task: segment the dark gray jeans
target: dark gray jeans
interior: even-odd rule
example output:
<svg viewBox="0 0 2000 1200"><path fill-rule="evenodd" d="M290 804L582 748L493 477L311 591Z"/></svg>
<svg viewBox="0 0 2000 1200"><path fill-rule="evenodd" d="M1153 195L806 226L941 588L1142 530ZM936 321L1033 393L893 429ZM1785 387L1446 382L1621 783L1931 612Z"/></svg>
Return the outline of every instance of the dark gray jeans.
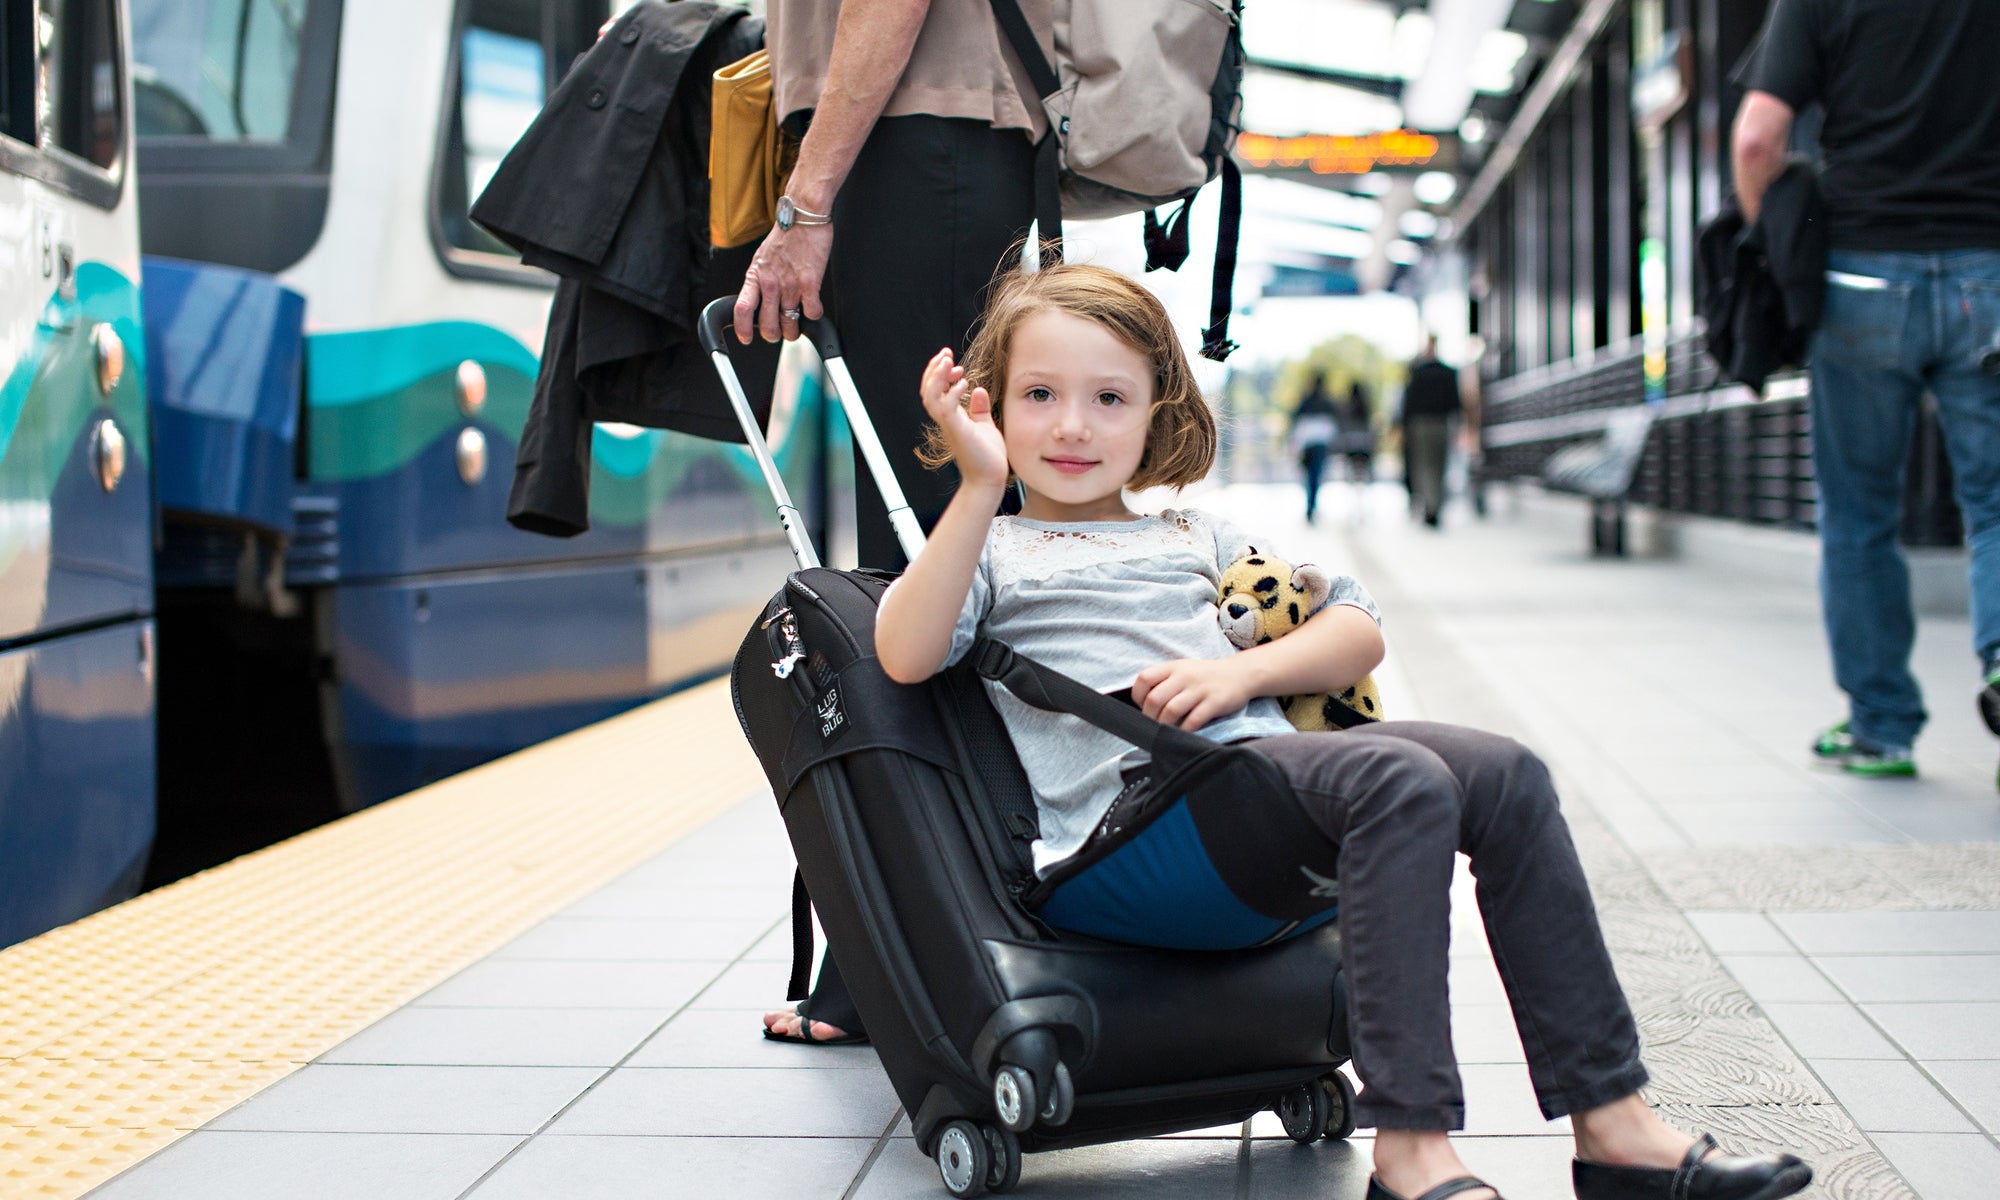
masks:
<svg viewBox="0 0 2000 1200"><path fill-rule="evenodd" d="M1280 765L1336 858L1353 1064L1364 1085L1358 1104L1358 1123L1385 1129L1446 1130L1463 1127L1464 1102L1451 1035L1448 991L1449 893L1456 851L1467 854L1488 939L1510 1001L1542 1110L1551 1119L1592 1108L1635 1092L1647 1081L1635 1026L1599 929L1591 896L1548 772L1537 756L1515 741L1470 728L1403 720L1337 733L1296 734L1256 740L1253 745ZM1219 870L1230 879L1231 848L1216 844L1232 828L1254 844L1256 825L1237 808L1232 820L1195 820ZM1311 848L1293 847L1300 862L1320 858Z"/></svg>

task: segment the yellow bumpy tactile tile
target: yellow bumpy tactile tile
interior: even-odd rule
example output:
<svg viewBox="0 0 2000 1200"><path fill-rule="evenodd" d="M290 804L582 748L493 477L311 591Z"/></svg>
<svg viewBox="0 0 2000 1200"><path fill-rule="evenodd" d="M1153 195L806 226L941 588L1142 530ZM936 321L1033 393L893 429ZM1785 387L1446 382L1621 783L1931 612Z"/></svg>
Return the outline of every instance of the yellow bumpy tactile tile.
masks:
<svg viewBox="0 0 2000 1200"><path fill-rule="evenodd" d="M75 1197L281 1078L764 785L734 718L725 681L719 680L459 775L0 952L0 1196Z"/></svg>

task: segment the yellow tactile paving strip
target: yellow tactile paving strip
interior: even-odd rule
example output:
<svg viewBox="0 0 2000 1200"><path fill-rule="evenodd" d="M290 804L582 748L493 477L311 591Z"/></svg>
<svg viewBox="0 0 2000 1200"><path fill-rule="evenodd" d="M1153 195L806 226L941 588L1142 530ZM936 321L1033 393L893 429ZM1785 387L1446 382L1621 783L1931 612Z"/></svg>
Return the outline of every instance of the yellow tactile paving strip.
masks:
<svg viewBox="0 0 2000 1200"><path fill-rule="evenodd" d="M308 1062L628 867L644 860L764 783L731 711L726 682L719 680L436 784L0 952L0 1197L76 1197Z"/></svg>

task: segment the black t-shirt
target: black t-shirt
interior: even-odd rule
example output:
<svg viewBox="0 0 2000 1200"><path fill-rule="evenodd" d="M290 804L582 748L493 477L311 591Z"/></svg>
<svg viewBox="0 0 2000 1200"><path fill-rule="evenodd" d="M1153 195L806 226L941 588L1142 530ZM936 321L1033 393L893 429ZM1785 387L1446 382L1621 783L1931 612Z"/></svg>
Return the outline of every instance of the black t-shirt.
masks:
<svg viewBox="0 0 2000 1200"><path fill-rule="evenodd" d="M1798 111L1818 101L1824 109L1822 179L1833 247L1846 249L1912 251L2000 247L2000 0L1774 0L1761 40L1735 78L1743 87L1773 94Z"/></svg>
<svg viewBox="0 0 2000 1200"><path fill-rule="evenodd" d="M1404 392L1403 411L1404 418L1446 416L1458 413L1462 406L1458 375L1456 371L1434 359L1420 359L1413 366Z"/></svg>

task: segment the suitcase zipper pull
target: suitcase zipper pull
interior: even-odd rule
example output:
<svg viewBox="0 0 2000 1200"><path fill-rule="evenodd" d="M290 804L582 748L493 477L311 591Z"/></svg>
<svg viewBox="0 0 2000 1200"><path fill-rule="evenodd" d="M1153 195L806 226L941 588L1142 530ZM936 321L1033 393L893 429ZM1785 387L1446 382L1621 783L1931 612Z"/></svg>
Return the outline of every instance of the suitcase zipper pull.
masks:
<svg viewBox="0 0 2000 1200"><path fill-rule="evenodd" d="M778 624L782 647L786 652L772 663L773 674L780 679L789 679L798 663L807 658L797 630L796 619L790 607L781 607L761 624L760 628L768 630L774 621Z"/></svg>

